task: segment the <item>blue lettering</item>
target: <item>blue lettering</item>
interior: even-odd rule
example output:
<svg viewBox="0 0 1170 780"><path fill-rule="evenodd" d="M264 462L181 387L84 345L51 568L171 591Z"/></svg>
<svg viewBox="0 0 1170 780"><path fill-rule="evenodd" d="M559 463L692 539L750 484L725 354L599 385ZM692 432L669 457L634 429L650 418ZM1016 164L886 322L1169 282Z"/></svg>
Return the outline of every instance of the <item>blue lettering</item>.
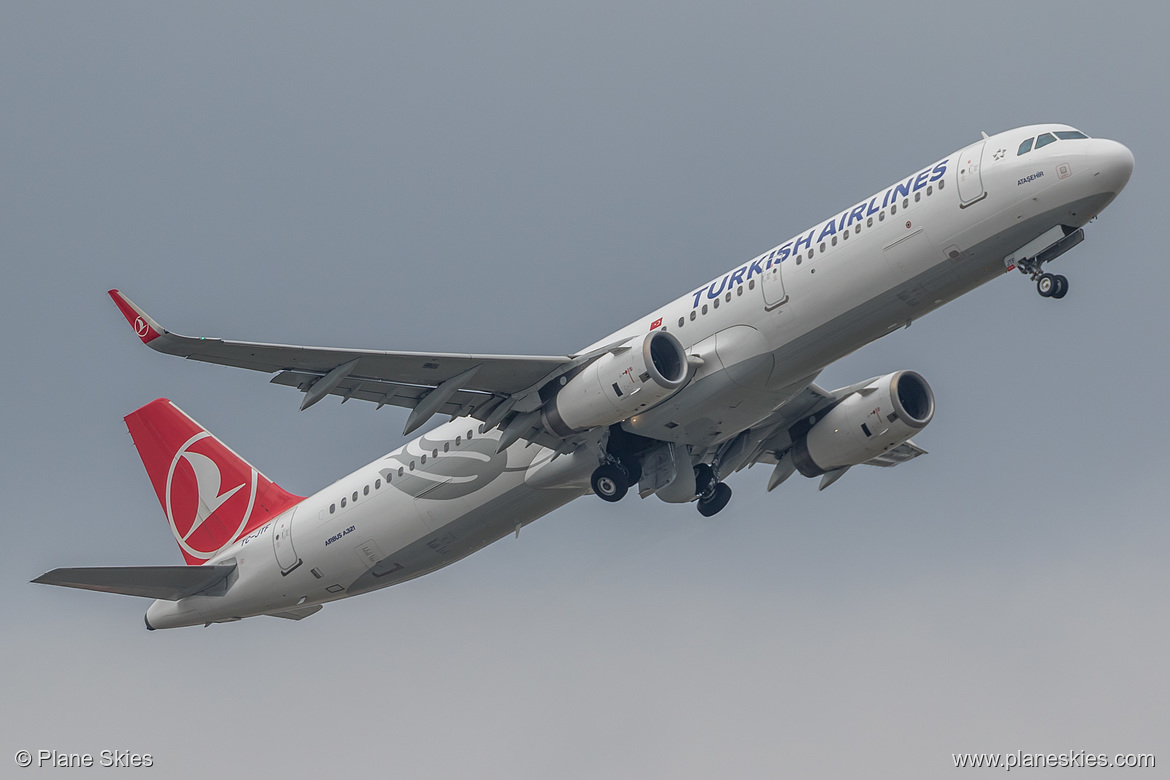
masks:
<svg viewBox="0 0 1170 780"><path fill-rule="evenodd" d="M854 221L861 222L864 218L864 213L866 206L865 202L853 209L848 218L847 227L852 225Z"/></svg>
<svg viewBox="0 0 1170 780"><path fill-rule="evenodd" d="M788 243L780 247L778 257L776 262L782 262L786 259L791 256L791 250L792 244Z"/></svg>
<svg viewBox="0 0 1170 780"><path fill-rule="evenodd" d="M734 271L730 276L730 286L737 286L743 283L743 275L747 269L745 266Z"/></svg>
<svg viewBox="0 0 1170 780"><path fill-rule="evenodd" d="M914 190L916 192L926 186L927 178L930 173L930 170L926 170L917 175L914 181Z"/></svg>
<svg viewBox="0 0 1170 780"><path fill-rule="evenodd" d="M807 248L811 248L812 240L815 230L809 232L807 236L801 237L796 240L793 251L799 252L802 244Z"/></svg>
<svg viewBox="0 0 1170 780"><path fill-rule="evenodd" d="M944 176L946 171L947 161L945 160L933 167L933 175L930 179L930 182L936 182Z"/></svg>
<svg viewBox="0 0 1170 780"><path fill-rule="evenodd" d="M899 197L907 197L910 192L910 187L913 180L913 176L905 182L896 185L893 191L895 200Z"/></svg>
<svg viewBox="0 0 1170 780"><path fill-rule="evenodd" d="M887 190L884 197L882 206L885 207L889 204L891 195L892 193L892 189Z"/></svg>
<svg viewBox="0 0 1170 780"><path fill-rule="evenodd" d="M824 240L827 236L836 234L835 220L827 223L822 230L817 240L820 241Z"/></svg>
<svg viewBox="0 0 1170 780"><path fill-rule="evenodd" d="M867 217L877 213L880 209L875 205L877 200L875 195L868 204Z"/></svg>
<svg viewBox="0 0 1170 780"><path fill-rule="evenodd" d="M711 283L708 289L707 296L710 299L718 298L726 286L729 276L725 275L721 281L719 289L715 291L715 282Z"/></svg>
<svg viewBox="0 0 1170 780"><path fill-rule="evenodd" d="M704 291L704 288L700 288L699 290L694 293L694 300L692 308L697 308L699 304L699 301Z"/></svg>
<svg viewBox="0 0 1170 780"><path fill-rule="evenodd" d="M762 267L760 262L761 258L757 258L750 263L748 267L747 279L751 279L754 275L764 275L764 268Z"/></svg>

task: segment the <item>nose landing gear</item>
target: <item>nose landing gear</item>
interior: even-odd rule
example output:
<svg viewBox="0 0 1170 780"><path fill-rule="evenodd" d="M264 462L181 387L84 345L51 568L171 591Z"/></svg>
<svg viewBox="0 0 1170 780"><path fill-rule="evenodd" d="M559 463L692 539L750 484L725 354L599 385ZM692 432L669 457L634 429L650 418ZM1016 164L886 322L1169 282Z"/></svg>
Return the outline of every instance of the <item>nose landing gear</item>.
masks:
<svg viewBox="0 0 1170 780"><path fill-rule="evenodd" d="M1044 273L1039 276L1037 283L1037 291L1041 297L1050 297L1056 299L1060 299L1064 297L1068 290L1069 284L1066 276Z"/></svg>

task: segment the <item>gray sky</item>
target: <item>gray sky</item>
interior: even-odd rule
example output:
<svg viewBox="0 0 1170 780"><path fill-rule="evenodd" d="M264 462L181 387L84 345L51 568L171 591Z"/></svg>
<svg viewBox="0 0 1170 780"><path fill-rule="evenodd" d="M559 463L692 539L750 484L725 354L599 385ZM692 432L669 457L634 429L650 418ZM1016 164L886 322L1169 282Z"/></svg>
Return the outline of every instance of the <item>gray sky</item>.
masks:
<svg viewBox="0 0 1170 780"><path fill-rule="evenodd" d="M0 318L6 401L0 408L5 519L0 767L19 749L151 752L156 776L345 776L376 766L400 776L488 778L940 777L956 752L1151 752L1170 766L1165 482L1167 425L1159 406L1167 384L1165 225L1167 17L1155 4L1070 2L818 4L817 11L771 4L497 3L488 5L7 3L0 6ZM934 423L916 440L932 454L895 470L857 469L824 493L801 478L768 495L763 469L733 476L734 501L717 519L656 501L583 499L457 565L420 580L334 605L302 623L262 618L212 628L146 633L141 621L147 601L33 586L27 580L55 566L182 562L120 418L159 395L169 397L287 489L308 494L398 445L405 411L327 402L298 414L299 395L256 374L162 358L141 347L104 293L116 285L175 331L256 340L414 350L561 353L574 350L988 131L1050 120L1127 143L1138 161L1131 185L1060 264L1072 287L1062 303L1041 300L1022 276L1001 279L826 370L821 383L833 387L903 367L925 374L939 401Z"/></svg>

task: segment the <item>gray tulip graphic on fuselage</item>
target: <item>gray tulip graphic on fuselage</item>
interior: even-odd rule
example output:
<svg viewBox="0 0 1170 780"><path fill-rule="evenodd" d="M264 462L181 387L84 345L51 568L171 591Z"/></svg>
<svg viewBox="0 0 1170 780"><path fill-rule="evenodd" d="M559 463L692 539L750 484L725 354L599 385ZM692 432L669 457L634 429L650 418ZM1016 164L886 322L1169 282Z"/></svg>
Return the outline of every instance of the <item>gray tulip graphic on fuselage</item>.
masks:
<svg viewBox="0 0 1170 780"><path fill-rule="evenodd" d="M379 468L388 485L417 498L424 497L430 500L449 500L463 497L479 490L506 471L523 471L525 467L507 469L507 452L496 453L497 441L491 438L482 438L463 442L444 452L444 445L451 446L451 442L434 441L424 437L411 444L410 450L417 446L421 451L416 455L406 450L387 456L384 460L397 465ZM426 462L421 462L425 454Z"/></svg>

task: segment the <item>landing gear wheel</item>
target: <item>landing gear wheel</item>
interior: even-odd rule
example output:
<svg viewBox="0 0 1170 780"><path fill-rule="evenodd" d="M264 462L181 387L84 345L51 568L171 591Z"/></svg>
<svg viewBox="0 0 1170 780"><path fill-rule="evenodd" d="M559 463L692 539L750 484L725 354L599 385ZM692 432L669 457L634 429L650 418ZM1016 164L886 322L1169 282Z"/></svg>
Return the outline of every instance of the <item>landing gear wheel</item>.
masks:
<svg viewBox="0 0 1170 780"><path fill-rule="evenodd" d="M608 502L618 502L626 495L629 485L626 474L617 466L609 464L603 464L594 471L591 477L591 487L597 496Z"/></svg>
<svg viewBox="0 0 1170 780"><path fill-rule="evenodd" d="M705 517L710 517L716 514L726 506L732 495L732 489L725 483L720 482L716 484L709 497L700 498L698 505L698 511Z"/></svg>
<svg viewBox="0 0 1170 780"><path fill-rule="evenodd" d="M1067 278L1062 275L1055 275L1054 278L1056 282L1056 288L1051 297L1055 299L1061 299L1068 293L1069 285Z"/></svg>
<svg viewBox="0 0 1170 780"><path fill-rule="evenodd" d="M1037 282L1037 290L1040 296L1046 298L1054 296L1058 288L1058 283L1056 278L1053 274L1044 273L1039 278Z"/></svg>

